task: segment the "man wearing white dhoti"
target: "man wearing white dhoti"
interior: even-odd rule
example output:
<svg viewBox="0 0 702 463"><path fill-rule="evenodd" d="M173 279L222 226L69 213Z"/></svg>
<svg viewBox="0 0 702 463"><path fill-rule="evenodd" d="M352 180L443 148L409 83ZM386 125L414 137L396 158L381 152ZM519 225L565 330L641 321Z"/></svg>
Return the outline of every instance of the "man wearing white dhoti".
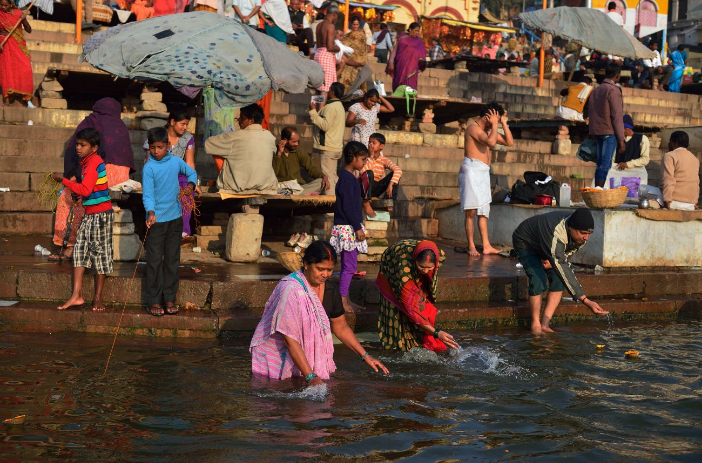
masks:
<svg viewBox="0 0 702 463"><path fill-rule="evenodd" d="M499 144L512 147L514 143L512 135L507 123L507 113L497 102L491 102L482 109L479 118L468 126L465 136L464 159L459 172L458 178L460 190L461 206L465 213L465 225L469 248L455 248L460 252L467 252L472 256L479 256L474 237L474 218L478 215L478 228L481 236L483 248L483 254L496 254L500 252L489 243L487 222L489 215L491 198L490 173L491 153L490 149ZM503 129L504 135L497 131L500 124Z"/></svg>

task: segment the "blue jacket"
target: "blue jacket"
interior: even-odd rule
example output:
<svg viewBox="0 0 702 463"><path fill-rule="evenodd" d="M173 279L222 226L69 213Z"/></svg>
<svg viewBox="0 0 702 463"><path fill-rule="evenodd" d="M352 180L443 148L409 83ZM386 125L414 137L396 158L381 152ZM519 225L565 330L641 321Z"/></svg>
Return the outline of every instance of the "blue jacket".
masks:
<svg viewBox="0 0 702 463"><path fill-rule="evenodd" d="M146 212L154 211L158 223L176 220L182 216L178 195L180 191L178 176L180 174L185 175L190 183L196 184L198 174L181 159L173 156L170 153L160 160L152 158L145 164L142 175L143 197L143 202Z"/></svg>

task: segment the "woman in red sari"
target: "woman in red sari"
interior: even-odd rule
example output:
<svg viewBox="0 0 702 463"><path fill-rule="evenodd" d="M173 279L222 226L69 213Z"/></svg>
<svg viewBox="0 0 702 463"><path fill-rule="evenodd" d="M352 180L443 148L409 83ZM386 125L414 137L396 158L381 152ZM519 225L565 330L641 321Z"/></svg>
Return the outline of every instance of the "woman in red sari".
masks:
<svg viewBox="0 0 702 463"><path fill-rule="evenodd" d="M381 257L380 270L376 282L381 295L379 319L378 323L380 340L385 349L396 349L407 351L419 346L437 352L445 351L447 347L458 348L453 336L446 332L435 328L435 320L437 312L435 305L438 276L438 269L445 256L432 241L420 241L408 239L399 241L385 251Z"/></svg>
<svg viewBox="0 0 702 463"><path fill-rule="evenodd" d="M29 54L23 34L23 30L30 34L32 29L23 12L15 8L11 0L0 0L0 42L6 39L16 24L21 23L12 33L0 50L0 84L3 96L3 105L7 105L12 99L30 100L33 92L33 76Z"/></svg>
<svg viewBox="0 0 702 463"><path fill-rule="evenodd" d="M396 45L391 54L391 58L386 69L387 73L393 76L393 91L403 84L411 87L416 90L418 85L418 81L419 73L425 69L426 65L426 48L423 40L420 36L421 28L418 23L411 23L408 30L408 35L398 37Z"/></svg>

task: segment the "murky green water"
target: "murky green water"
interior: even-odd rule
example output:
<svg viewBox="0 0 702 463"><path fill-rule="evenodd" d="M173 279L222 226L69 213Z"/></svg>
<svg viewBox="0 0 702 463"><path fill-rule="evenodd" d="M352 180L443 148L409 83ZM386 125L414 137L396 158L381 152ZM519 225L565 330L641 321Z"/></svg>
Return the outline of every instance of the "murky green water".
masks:
<svg viewBox="0 0 702 463"><path fill-rule="evenodd" d="M0 417L27 414L24 426L0 426L0 461L169 462L397 461L409 462L460 461L702 461L702 355L701 322L615 326L605 329L581 327L536 341L523 331L475 335L459 333L464 350L459 355L438 357L430 353L385 353L379 356L393 372L388 378L373 374L342 346L336 348L338 371L326 390L303 391L302 385L285 382L277 387L250 379L250 357L246 348L217 341L193 342L119 338L109 373L102 375L111 337L73 334L43 335L2 333L0 339ZM638 360L625 360L623 353L632 347L642 352ZM601 354L594 348L599 342L607 345Z"/></svg>

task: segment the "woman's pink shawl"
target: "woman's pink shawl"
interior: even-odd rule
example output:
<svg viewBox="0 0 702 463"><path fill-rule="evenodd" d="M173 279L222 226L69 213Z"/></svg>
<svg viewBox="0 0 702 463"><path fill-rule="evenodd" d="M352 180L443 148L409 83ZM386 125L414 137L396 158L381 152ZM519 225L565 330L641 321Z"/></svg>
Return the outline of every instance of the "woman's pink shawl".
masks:
<svg viewBox="0 0 702 463"><path fill-rule="evenodd" d="M299 369L295 366L283 340L283 334L300 343L309 364L318 377L327 380L336 369L333 359L333 343L329 319L318 296L310 287L302 271L297 271L283 278L277 286L266 304L262 318L257 327L250 345L252 356L252 372L261 375L276 379L286 379L292 376L301 376Z"/></svg>

